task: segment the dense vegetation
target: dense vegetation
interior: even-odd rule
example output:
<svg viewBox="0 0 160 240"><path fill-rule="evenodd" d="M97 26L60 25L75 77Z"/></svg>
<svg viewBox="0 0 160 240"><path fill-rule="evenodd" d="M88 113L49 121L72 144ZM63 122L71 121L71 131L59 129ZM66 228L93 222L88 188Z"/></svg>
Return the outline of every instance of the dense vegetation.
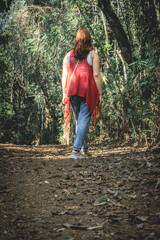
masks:
<svg viewBox="0 0 160 240"><path fill-rule="evenodd" d="M49 0L45 1L41 0L11 1L2 1L0 33L0 141L21 144L51 144L63 142L63 125L64 125L61 84L62 62L64 56L72 46L76 31L83 26L89 29L93 38L94 46L100 57L103 86L103 103L95 129L91 130L90 141L95 139L119 139L132 140L137 143L148 145L153 145L159 143L160 133L160 104L159 100L160 92L159 44L159 24L160 20L159 9L159 1L155 0L96 0L92 1L88 0L79 1L73 0ZM72 120L70 129L74 129L74 125ZM70 139L72 142L73 131L71 131Z"/></svg>

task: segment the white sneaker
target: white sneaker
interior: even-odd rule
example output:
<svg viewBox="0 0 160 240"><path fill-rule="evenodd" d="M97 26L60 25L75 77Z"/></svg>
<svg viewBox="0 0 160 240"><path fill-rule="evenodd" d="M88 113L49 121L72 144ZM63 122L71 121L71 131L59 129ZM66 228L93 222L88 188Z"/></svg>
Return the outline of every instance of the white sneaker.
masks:
<svg viewBox="0 0 160 240"><path fill-rule="evenodd" d="M86 157L87 156L83 155L78 151L72 150L72 152L70 156L71 159L85 159Z"/></svg>
<svg viewBox="0 0 160 240"><path fill-rule="evenodd" d="M92 155L87 151L81 151L81 154L85 156L87 158L92 158Z"/></svg>

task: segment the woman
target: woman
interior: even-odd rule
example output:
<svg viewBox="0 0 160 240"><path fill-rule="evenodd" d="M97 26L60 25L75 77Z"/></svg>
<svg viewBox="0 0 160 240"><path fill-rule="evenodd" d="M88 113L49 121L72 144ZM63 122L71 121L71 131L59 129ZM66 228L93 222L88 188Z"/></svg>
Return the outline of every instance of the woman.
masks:
<svg viewBox="0 0 160 240"><path fill-rule="evenodd" d="M70 119L70 102L75 116L76 122L76 134L73 147L73 150L69 158L75 159L88 158L89 155L86 136L88 131L88 126L92 115L94 114L94 123L98 113L98 109L102 102L102 87L100 71L99 60L98 54L93 50L92 39L88 29L84 28L80 28L77 32L75 39L74 44L73 50L67 53L63 61L62 85L63 91L63 104L66 104L65 111L65 130Z"/></svg>

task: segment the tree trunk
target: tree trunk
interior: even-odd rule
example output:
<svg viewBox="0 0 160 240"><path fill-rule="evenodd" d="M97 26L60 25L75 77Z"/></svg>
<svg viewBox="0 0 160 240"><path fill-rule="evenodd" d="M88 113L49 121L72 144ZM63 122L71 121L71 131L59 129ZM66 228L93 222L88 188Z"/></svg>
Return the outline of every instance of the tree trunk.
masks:
<svg viewBox="0 0 160 240"><path fill-rule="evenodd" d="M98 0L98 5L100 9L101 9L105 16L108 21L109 24L116 38L118 43L121 50L122 55L124 59L128 64L132 63L132 57L130 44L122 26L110 3L110 0Z"/></svg>
<svg viewBox="0 0 160 240"><path fill-rule="evenodd" d="M132 49L132 47L134 48L133 40L132 27L132 23L130 14L130 10L132 6L131 7L130 1L127 0L123 2L124 6L124 15L123 13L124 17L124 21L126 25L126 30L127 34L131 47Z"/></svg>
<svg viewBox="0 0 160 240"><path fill-rule="evenodd" d="M40 88L41 88L41 92L45 102L48 109L49 113L53 120L56 119L55 116L55 111L51 106L50 102L49 102L47 93L45 89L42 85L43 84L39 84Z"/></svg>
<svg viewBox="0 0 160 240"><path fill-rule="evenodd" d="M106 44L106 53L107 57L106 59L107 71L109 67L109 49L108 38L108 34L106 24L106 19L102 11L100 12L102 13L103 25L105 34Z"/></svg>

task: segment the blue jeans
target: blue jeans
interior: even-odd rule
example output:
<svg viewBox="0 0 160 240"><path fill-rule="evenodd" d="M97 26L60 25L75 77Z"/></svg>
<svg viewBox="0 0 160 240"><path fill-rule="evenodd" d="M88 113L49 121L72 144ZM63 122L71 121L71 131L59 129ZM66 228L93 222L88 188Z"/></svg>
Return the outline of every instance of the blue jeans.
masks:
<svg viewBox="0 0 160 240"><path fill-rule="evenodd" d="M76 96L78 95L74 95L70 97L70 99L71 105L73 110L76 122L76 135L74 141L73 149L76 150L88 151L86 150L88 149L87 142L87 137L88 127L91 117L91 113L87 105L86 104L86 100L84 97Z"/></svg>

